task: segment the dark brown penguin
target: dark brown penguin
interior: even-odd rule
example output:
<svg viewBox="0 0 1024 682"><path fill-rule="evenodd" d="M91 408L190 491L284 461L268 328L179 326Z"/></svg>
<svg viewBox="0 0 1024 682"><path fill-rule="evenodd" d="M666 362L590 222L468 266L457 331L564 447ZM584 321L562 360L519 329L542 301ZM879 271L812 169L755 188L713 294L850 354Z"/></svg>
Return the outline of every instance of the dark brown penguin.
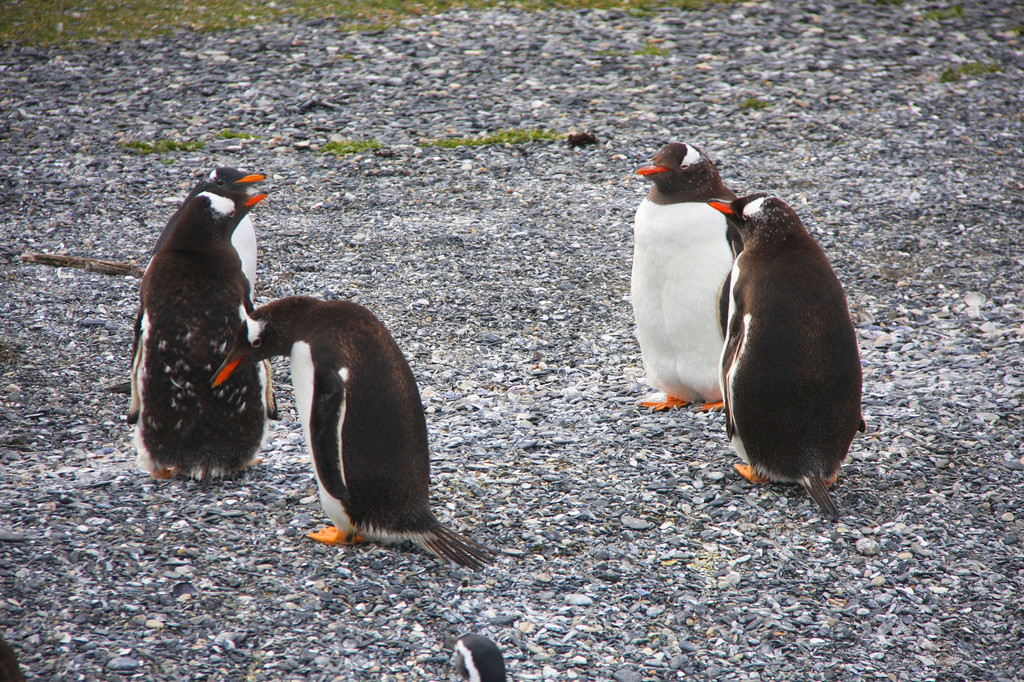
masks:
<svg viewBox="0 0 1024 682"><path fill-rule="evenodd" d="M658 411L699 401L705 404L701 409L721 408L721 396L718 380L718 363L724 338L723 297L733 259L727 220L705 203L713 198L736 198L724 184L711 159L695 146L672 142L664 146L648 165L636 171L654 182L649 193L637 209L634 225L634 252L631 284L632 302L637 328L637 336L648 382L666 396L646 400L643 404Z"/></svg>
<svg viewBox="0 0 1024 682"><path fill-rule="evenodd" d="M132 397L128 420L135 425L134 444L138 453L138 465L156 478L168 478L180 473L200 480L234 473L256 462L268 419L276 416L266 367L250 368L236 385L216 390L209 386L209 375L224 359L239 322L252 310L248 283L230 239L240 219L267 195L256 192L254 185L265 177L254 173L199 193L186 204L162 247L157 251L146 270L140 293L140 319L131 379Z"/></svg>
<svg viewBox="0 0 1024 682"><path fill-rule="evenodd" d="M0 638L0 682L24 682L24 676L17 661L15 653L13 650L1 636Z"/></svg>
<svg viewBox="0 0 1024 682"><path fill-rule="evenodd" d="M827 489L836 479L856 431L866 428L861 415L862 372L855 333L843 289L822 249L805 229L796 213L780 199L760 193L730 201L712 201L708 204L728 217L742 239L744 248L733 265L726 339L721 361L721 380L725 403L727 435L745 464L735 467L750 482L800 482L816 502L834 519L839 512Z"/></svg>
<svg viewBox="0 0 1024 682"><path fill-rule="evenodd" d="M491 559L490 550L440 524L429 508L428 491L430 466L425 416L413 373L390 333L368 309L348 301L321 301L307 297L286 297L255 310L238 330L233 347L212 380L214 386L224 385L228 378L268 357L290 355L293 388L318 483L321 505L334 525L308 537L333 545L372 539L386 542L415 541L438 557L476 569Z"/></svg>

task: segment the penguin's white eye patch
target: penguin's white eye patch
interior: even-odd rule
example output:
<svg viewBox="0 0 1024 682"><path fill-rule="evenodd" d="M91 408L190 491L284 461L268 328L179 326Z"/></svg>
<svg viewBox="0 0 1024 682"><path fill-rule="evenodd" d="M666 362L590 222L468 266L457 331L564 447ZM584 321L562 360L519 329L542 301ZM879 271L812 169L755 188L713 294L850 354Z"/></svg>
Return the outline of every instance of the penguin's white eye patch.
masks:
<svg viewBox="0 0 1024 682"><path fill-rule="evenodd" d="M700 153L693 147L687 144L687 152L680 165L685 166L697 164L700 160Z"/></svg>
<svg viewBox="0 0 1024 682"><path fill-rule="evenodd" d="M217 170L215 169L210 172L208 179L211 181L215 181L217 178Z"/></svg>
<svg viewBox="0 0 1024 682"><path fill-rule="evenodd" d="M215 214L222 216L230 216L234 214L235 208L233 201L225 197L209 192L202 192L197 196L205 197L209 203L212 210Z"/></svg>
<svg viewBox="0 0 1024 682"><path fill-rule="evenodd" d="M247 333L247 337L250 344L253 348L259 347L262 343L261 335L265 326L264 322L250 318L246 318Z"/></svg>
<svg viewBox="0 0 1024 682"><path fill-rule="evenodd" d="M748 219L760 212L767 197L762 197L753 201L745 206L742 213L744 219Z"/></svg>

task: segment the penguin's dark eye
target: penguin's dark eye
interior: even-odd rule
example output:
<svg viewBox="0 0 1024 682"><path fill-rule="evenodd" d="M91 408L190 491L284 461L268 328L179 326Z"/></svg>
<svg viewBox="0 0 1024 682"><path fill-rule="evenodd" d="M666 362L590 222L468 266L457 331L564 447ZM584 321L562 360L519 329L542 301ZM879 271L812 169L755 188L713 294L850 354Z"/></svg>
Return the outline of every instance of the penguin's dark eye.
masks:
<svg viewBox="0 0 1024 682"><path fill-rule="evenodd" d="M216 185L219 187L223 187L225 183L223 179L219 178L216 181Z"/></svg>
<svg viewBox="0 0 1024 682"><path fill-rule="evenodd" d="M251 343L252 348L259 348L262 344L262 340L260 337L256 337Z"/></svg>

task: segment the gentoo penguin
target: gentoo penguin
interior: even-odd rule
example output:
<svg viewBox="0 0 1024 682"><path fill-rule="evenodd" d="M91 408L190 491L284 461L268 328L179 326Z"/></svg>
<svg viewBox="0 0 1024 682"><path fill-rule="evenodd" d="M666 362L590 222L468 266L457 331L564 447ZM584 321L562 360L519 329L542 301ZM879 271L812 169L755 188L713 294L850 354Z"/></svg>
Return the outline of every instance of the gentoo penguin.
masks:
<svg viewBox="0 0 1024 682"><path fill-rule="evenodd" d="M24 682L24 677L19 665L15 654L13 650L1 636L0 638L0 682Z"/></svg>
<svg viewBox="0 0 1024 682"><path fill-rule="evenodd" d="M843 289L823 250L807 232L796 213L780 199L761 193L729 201L710 201L709 205L727 216L743 240L743 249L732 269L727 332L721 359L721 383L724 395L727 434L744 464L735 467L750 482L799 482L828 515L838 519L838 510L827 489L836 479L856 431L866 429L861 412L862 373L856 337Z"/></svg>
<svg viewBox="0 0 1024 682"><path fill-rule="evenodd" d="M473 634L467 634L462 636L455 641L453 658L456 671L461 680L468 682L505 682L506 676L504 660L500 651L496 644L488 638Z"/></svg>
<svg viewBox="0 0 1024 682"><path fill-rule="evenodd" d="M348 301L321 301L307 297L286 297L257 309L240 325L232 348L211 382L218 387L234 374L268 357L290 355L294 394L316 476L321 504L334 526L308 536L331 545L372 539L387 542L414 541L439 557L476 569L490 559L490 550L440 524L430 510L428 499L429 457L425 416L414 376L400 349L382 323L366 308Z"/></svg>
<svg viewBox="0 0 1024 682"><path fill-rule="evenodd" d="M721 395L718 383L718 363L724 339L722 293L734 259L725 218L706 204L710 199L736 197L724 185L712 161L697 147L680 143L667 143L649 164L636 172L654 181L652 187L637 209L634 225L634 253L632 273L632 303L637 326L637 336L648 382L666 395L664 399L649 399L642 404L659 411L698 401L706 403L701 409L721 408Z"/></svg>
<svg viewBox="0 0 1024 682"><path fill-rule="evenodd" d="M247 175L241 171L228 167L222 167L213 170L196 184L186 198L165 225L153 249L154 254L164 245L191 200L200 193L231 185ZM254 228L249 215L245 215L231 234L231 243L239 256L241 267L249 286L249 297L251 301L255 295L257 248ZM142 310L141 305L135 319L133 349L137 346L141 328ZM130 393L130 381L107 388L110 392ZM263 370L269 383L271 374L269 362ZM266 178L260 174L252 174L247 177L262 180ZM271 391L270 398L274 399Z"/></svg>
<svg viewBox="0 0 1024 682"><path fill-rule="evenodd" d="M246 176L254 177L258 174L250 175L231 167L220 167L212 171L196 184L183 202L171 217L161 233L153 249L154 255L167 240L192 198L203 192L229 186ZM250 287L249 297L254 298L257 266L257 249L255 232L250 216L246 214L238 223L231 235L231 242L241 261L241 266ZM261 180L266 178L260 176Z"/></svg>
<svg viewBox="0 0 1024 682"><path fill-rule="evenodd" d="M203 480L236 472L254 463L265 434L267 418L276 417L268 376L264 367L249 368L233 386L215 390L209 386L209 373L222 362L239 322L252 310L247 281L230 238L239 220L265 196L253 187L265 177L254 173L202 192L188 201L160 249L156 252L146 270L140 292L140 320L131 377L131 404L127 421L135 425L134 444L138 453L138 465L156 478L167 478L182 474Z"/></svg>

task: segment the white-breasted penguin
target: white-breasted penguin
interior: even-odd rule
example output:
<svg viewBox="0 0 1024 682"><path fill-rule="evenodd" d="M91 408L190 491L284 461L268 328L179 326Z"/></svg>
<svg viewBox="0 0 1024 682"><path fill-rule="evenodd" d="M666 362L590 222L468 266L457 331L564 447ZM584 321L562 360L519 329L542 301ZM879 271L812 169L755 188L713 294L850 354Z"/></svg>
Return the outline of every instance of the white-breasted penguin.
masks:
<svg viewBox="0 0 1024 682"><path fill-rule="evenodd" d="M385 542L412 540L439 557L475 569L490 561L492 551L441 524L430 511L428 490L430 465L425 415L413 373L391 334L369 309L349 301L322 301L308 297L287 297L256 309L238 329L233 347L211 383L219 387L234 374L268 357L290 355L294 394L316 476L321 504L334 525L308 536L331 545L374 539Z"/></svg>
<svg viewBox="0 0 1024 682"><path fill-rule="evenodd" d="M857 342L844 291L823 250L809 234L793 209L777 198L761 193L729 201L710 201L710 206L726 215L742 239L743 249L732 268L727 334L721 358L721 383L724 396L727 434L744 464L735 467L750 482L799 482L823 510L835 519L840 514L827 489L836 479L856 432L865 428L861 410L862 373Z"/></svg>
<svg viewBox="0 0 1024 682"><path fill-rule="evenodd" d="M494 642L486 637L474 634L465 634L456 640L453 647L454 652L453 659L457 674L464 682L506 682L505 663L500 650Z"/></svg>
<svg viewBox="0 0 1024 682"><path fill-rule="evenodd" d="M724 293L734 256L725 218L706 204L711 199L736 197L723 183L712 161L697 147L680 143L667 143L650 163L636 171L654 182L636 212L634 227L634 252L631 284L632 302L637 328L637 336L648 383L666 395L648 398L643 404L659 411L698 401L706 403L701 409L721 408L721 395L718 383L718 364L724 339Z"/></svg>
<svg viewBox="0 0 1024 682"><path fill-rule="evenodd" d="M164 242L149 263L140 289L140 314L131 375L131 402L127 421L136 425L133 441L138 453L138 465L156 478L168 478L181 474L202 480L234 473L254 463L265 436L267 419L277 417L266 367L249 368L237 384L219 389L211 388L208 375L223 361L240 321L252 310L248 283L230 238L240 219L265 196L253 187L265 177L254 173L197 194L185 205Z"/></svg>

